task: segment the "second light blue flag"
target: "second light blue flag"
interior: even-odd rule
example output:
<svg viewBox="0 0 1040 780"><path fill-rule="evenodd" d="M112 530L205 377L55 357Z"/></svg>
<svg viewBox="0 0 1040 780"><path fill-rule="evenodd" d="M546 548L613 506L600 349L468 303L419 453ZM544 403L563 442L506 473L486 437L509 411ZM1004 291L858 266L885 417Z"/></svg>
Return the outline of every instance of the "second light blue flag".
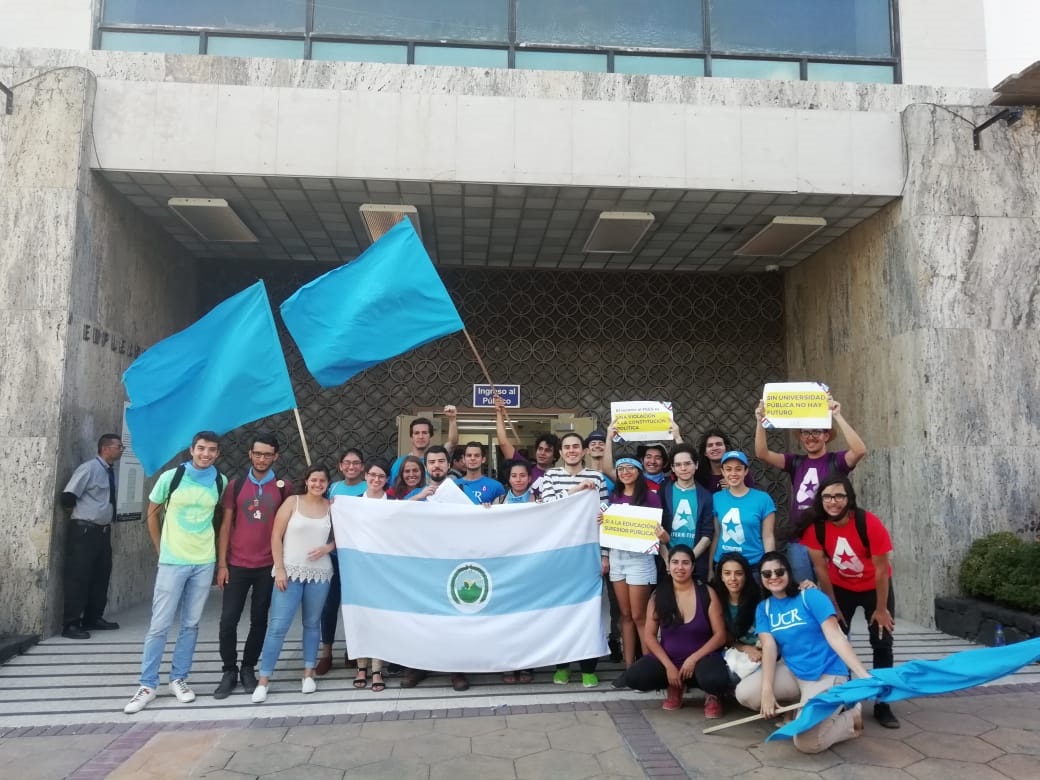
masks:
<svg viewBox="0 0 1040 780"><path fill-rule="evenodd" d="M286 326L299 348L308 369L323 388L341 385L360 372L416 347L463 329L464 325L421 241L407 219L396 225L354 261L325 274L301 288L281 305L280 310Z"/></svg>

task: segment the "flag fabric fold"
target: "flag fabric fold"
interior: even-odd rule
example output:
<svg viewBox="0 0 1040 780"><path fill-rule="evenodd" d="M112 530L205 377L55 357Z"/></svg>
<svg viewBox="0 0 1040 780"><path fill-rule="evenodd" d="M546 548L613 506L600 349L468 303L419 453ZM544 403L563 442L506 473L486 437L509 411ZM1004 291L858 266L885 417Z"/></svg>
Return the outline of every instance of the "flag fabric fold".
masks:
<svg viewBox="0 0 1040 780"><path fill-rule="evenodd" d="M298 346L308 369L321 386L327 388L341 385L360 372L414 348L463 329L463 324L437 272L409 220L405 219L397 224L355 260L323 275L299 289L281 305L280 311L287 328Z"/></svg>
<svg viewBox="0 0 1040 780"><path fill-rule="evenodd" d="M243 424L296 407L295 398L265 287L261 281L216 306L193 325L163 340L141 354L123 374L123 382L131 403L125 414L133 439L133 447L147 475L153 474L181 450L190 446L192 435L201 430L212 430L221 435Z"/></svg>
<svg viewBox="0 0 1040 780"><path fill-rule="evenodd" d="M789 739L811 728L832 715L838 706L851 706L860 701L877 698L885 702L897 701L909 698L944 694L980 685L1011 674L1025 666L1040 660L1040 637L1011 645L962 651L938 660L915 660L893 668L873 670L869 678L855 679L830 689L809 700L802 709L797 719L772 733L766 740Z"/></svg>
<svg viewBox="0 0 1040 780"><path fill-rule="evenodd" d="M490 507L338 497L331 508L341 577L342 607L347 644L353 656L376 657L412 668L450 672L502 672L598 657L608 652L601 610L602 584L596 515L598 501L592 490L549 504L518 504Z"/></svg>

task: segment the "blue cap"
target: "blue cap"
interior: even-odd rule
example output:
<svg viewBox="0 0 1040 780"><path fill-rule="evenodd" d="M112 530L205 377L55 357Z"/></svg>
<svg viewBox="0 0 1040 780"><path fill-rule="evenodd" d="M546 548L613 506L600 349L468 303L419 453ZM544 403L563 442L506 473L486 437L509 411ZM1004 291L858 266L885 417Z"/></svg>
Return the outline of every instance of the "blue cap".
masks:
<svg viewBox="0 0 1040 780"><path fill-rule="evenodd" d="M636 468L641 472L643 471L643 465L638 461L630 457L621 457L615 463L615 469L616 469L622 466L630 466Z"/></svg>
<svg viewBox="0 0 1040 780"><path fill-rule="evenodd" d="M732 459L738 459L745 467L749 466L747 457L743 452L734 450L726 452L722 457L720 464L723 464Z"/></svg>

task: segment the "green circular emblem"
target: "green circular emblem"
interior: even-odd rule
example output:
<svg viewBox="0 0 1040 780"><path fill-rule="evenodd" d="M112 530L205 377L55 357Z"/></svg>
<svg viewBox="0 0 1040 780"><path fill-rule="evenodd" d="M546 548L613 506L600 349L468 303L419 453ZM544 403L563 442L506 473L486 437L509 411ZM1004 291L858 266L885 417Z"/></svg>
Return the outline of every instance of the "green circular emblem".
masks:
<svg viewBox="0 0 1040 780"><path fill-rule="evenodd" d="M453 606L460 612L467 614L472 614L480 611L488 604L492 590L492 581L486 569L476 563L468 562L455 567L448 579L447 588L448 596Z"/></svg>

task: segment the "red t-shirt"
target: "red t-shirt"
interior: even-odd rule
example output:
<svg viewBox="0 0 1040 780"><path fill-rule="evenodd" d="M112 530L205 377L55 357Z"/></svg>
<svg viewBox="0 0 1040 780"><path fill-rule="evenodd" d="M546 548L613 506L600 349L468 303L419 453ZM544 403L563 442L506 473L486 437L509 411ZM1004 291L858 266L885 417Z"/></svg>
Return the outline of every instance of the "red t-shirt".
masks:
<svg viewBox="0 0 1040 780"><path fill-rule="evenodd" d="M847 522L841 528L830 522L825 522L825 533L826 551L830 551L831 555L828 565L828 575L833 585L852 591L863 592L875 589L875 568L871 556L885 554L892 551L891 539L885 527L876 515L866 511L866 529L870 547L870 555L863 545L851 513ZM809 549L821 550L814 525L809 525L800 542Z"/></svg>
<svg viewBox="0 0 1040 780"><path fill-rule="evenodd" d="M289 496L293 493L291 482L277 478L263 485L261 495L257 485L245 476L231 481L222 496L221 508L234 510L227 557L229 565L247 568L258 568L272 566L271 536L275 515L283 500L282 496ZM234 497L240 492L237 502ZM283 483L283 487L278 486L279 481Z"/></svg>

